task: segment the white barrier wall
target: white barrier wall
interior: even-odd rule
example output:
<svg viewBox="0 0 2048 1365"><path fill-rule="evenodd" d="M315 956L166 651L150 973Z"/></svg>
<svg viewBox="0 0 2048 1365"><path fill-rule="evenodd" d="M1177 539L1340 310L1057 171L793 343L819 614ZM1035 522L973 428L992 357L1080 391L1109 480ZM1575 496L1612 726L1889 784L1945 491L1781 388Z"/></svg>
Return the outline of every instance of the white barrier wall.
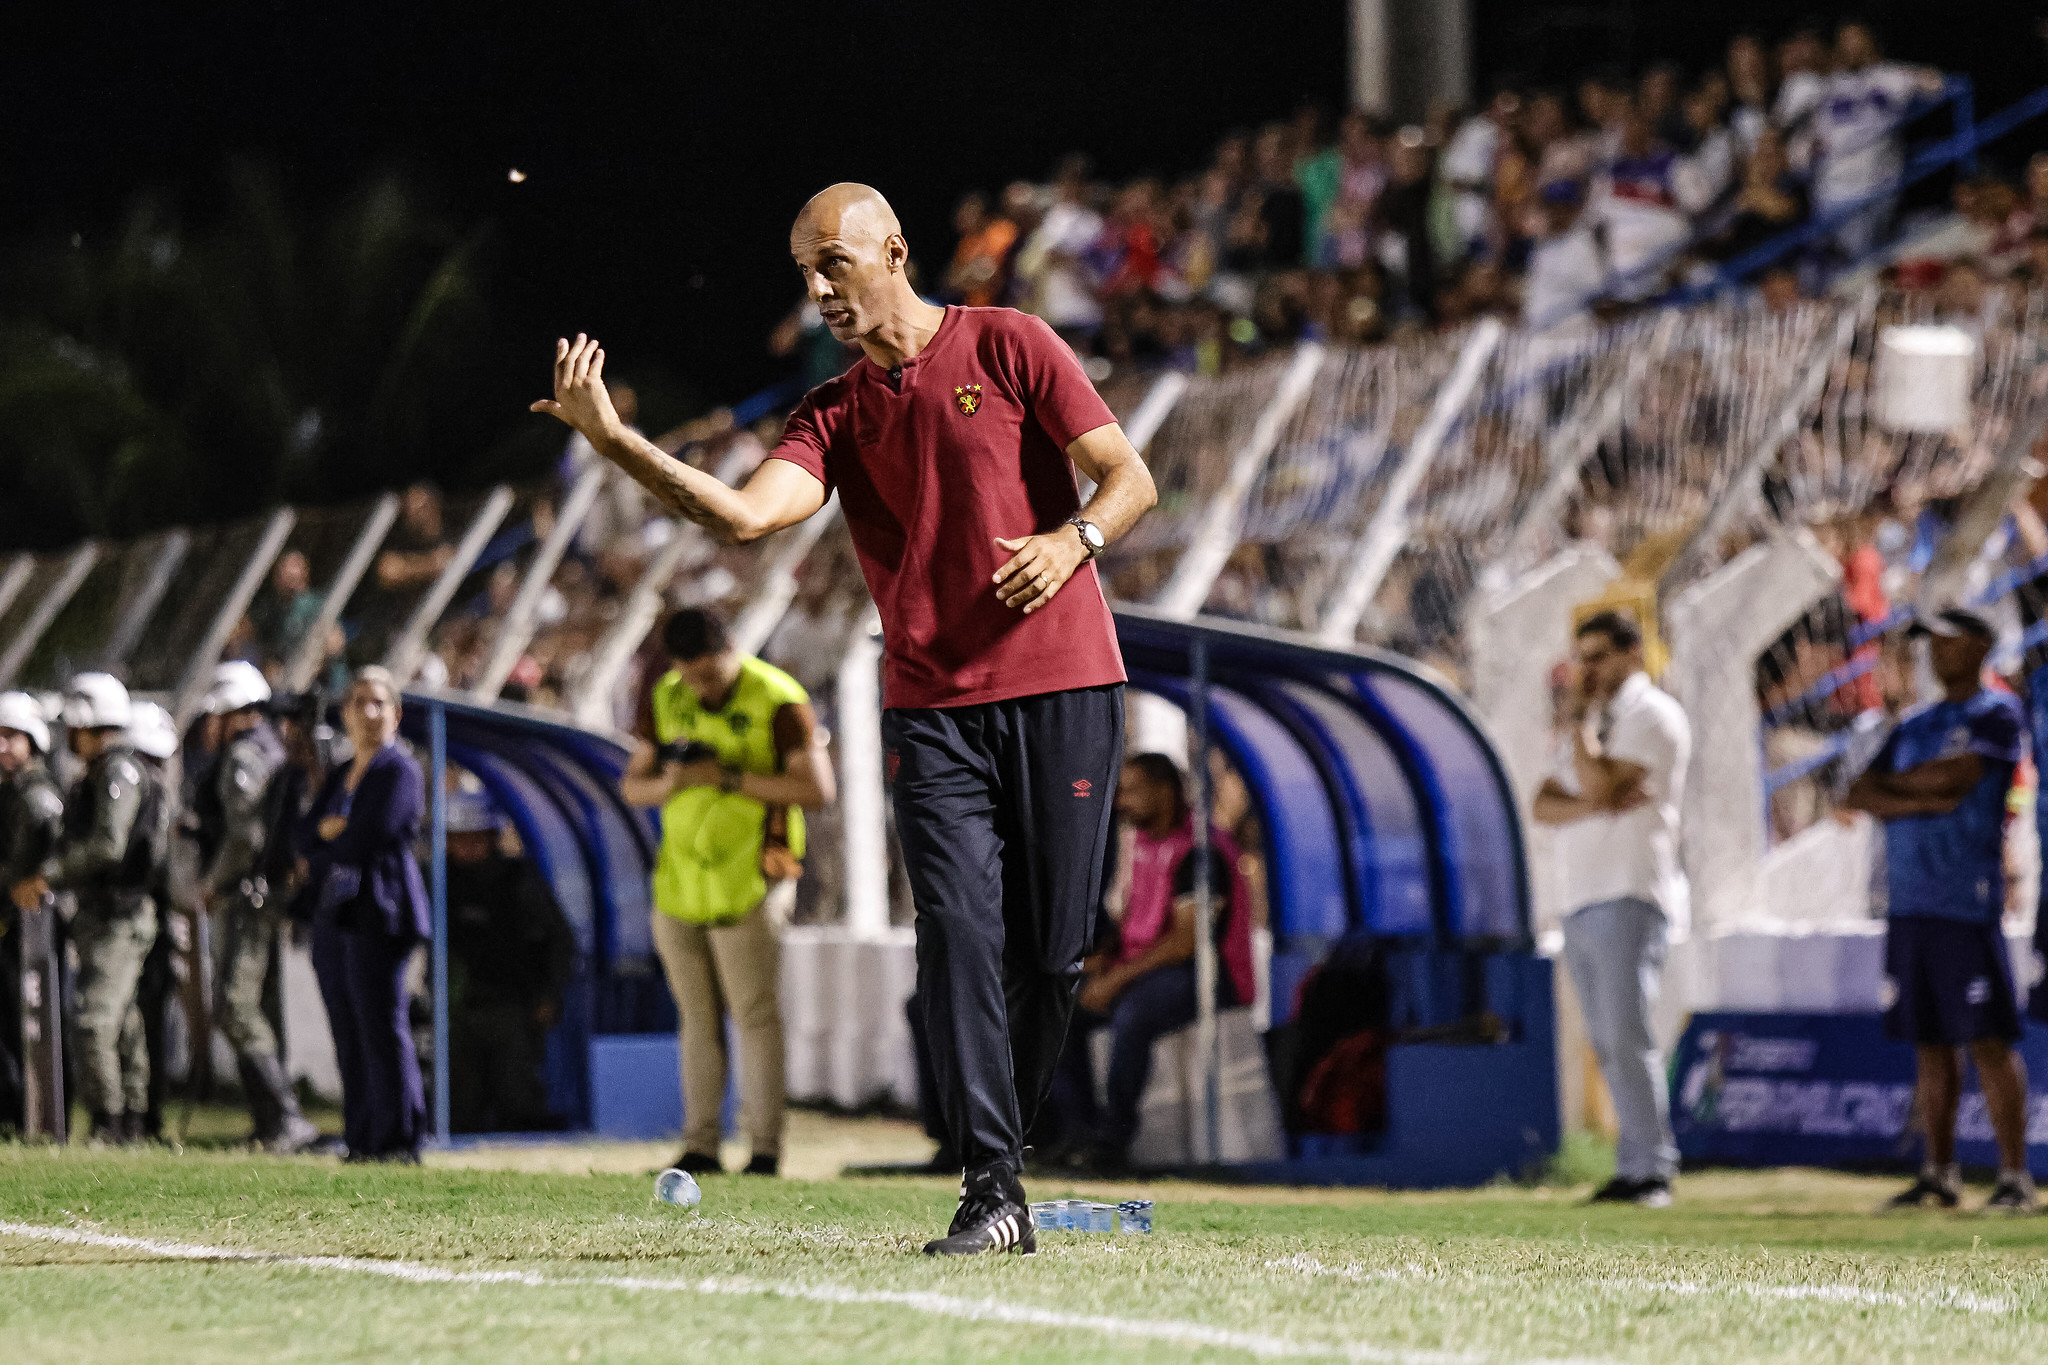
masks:
<svg viewBox="0 0 2048 1365"><path fill-rule="evenodd" d="M1706 937L1759 913L1766 839L1763 810L1763 775L1754 663L1765 649L1840 581L1840 567L1807 531L1800 530L1755 544L1672 600L1663 613L1673 656L1665 685L1684 706L1692 726L1692 755L1682 815L1683 859L1691 887L1693 936Z"/></svg>
<svg viewBox="0 0 2048 1365"><path fill-rule="evenodd" d="M1595 597L1621 573L1609 553L1592 544L1574 545L1508 585L1476 594L1467 619L1474 706L1505 763L1518 805L1524 811L1547 772L1553 723L1550 669L1572 653L1572 617L1575 606ZM1555 927L1564 911L1548 829L1524 821L1537 932Z"/></svg>

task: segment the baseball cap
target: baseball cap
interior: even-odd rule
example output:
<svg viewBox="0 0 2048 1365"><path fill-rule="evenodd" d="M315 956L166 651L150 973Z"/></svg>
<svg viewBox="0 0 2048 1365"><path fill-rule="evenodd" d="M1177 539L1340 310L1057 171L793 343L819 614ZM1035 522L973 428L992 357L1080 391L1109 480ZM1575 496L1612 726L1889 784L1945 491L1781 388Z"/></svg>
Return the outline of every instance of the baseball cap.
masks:
<svg viewBox="0 0 2048 1365"><path fill-rule="evenodd" d="M1969 634L1988 642L1997 640L1997 632L1988 619L1975 611L1960 607L1949 607L1933 613L1916 612L1914 620L1907 630L1910 636L1926 635L1952 637Z"/></svg>

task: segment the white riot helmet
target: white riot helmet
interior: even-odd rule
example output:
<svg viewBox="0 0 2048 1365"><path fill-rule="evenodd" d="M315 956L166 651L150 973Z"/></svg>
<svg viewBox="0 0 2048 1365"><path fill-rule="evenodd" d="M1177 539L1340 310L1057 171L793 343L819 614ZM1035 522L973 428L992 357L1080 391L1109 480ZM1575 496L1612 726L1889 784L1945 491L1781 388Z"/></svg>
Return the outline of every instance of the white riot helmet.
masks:
<svg viewBox="0 0 2048 1365"><path fill-rule="evenodd" d="M127 728L129 742L140 754L162 761L170 759L179 749L179 736L171 716L160 705L145 701L133 704L131 719Z"/></svg>
<svg viewBox="0 0 2048 1365"><path fill-rule="evenodd" d="M272 689L257 666L243 660L230 660L220 663L215 669L212 682L203 699L203 709L210 715L223 715L266 703L272 698Z"/></svg>
<svg viewBox="0 0 2048 1365"><path fill-rule="evenodd" d="M61 719L67 727L73 729L124 728L131 722L133 710L127 689L119 680L102 671L77 674L66 687Z"/></svg>
<svg viewBox="0 0 2048 1365"><path fill-rule="evenodd" d="M50 746L50 733L40 705L35 698L23 691L0 692L0 730L10 730L26 735L37 753L48 754Z"/></svg>

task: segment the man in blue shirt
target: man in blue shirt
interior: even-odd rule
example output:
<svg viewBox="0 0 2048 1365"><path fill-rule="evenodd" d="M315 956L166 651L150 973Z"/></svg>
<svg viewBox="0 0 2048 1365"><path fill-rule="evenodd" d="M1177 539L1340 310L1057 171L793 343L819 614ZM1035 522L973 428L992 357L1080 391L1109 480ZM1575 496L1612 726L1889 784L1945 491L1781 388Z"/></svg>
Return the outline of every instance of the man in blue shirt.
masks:
<svg viewBox="0 0 2048 1365"><path fill-rule="evenodd" d="M1958 1206L1961 1191L1953 1144L1961 1086L1961 1049L1967 1047L1976 1065L2000 1152L1999 1182L1986 1207L2020 1213L2037 1208L2025 1150L2026 1080L2023 1062L2012 1046L2021 1036L2014 984L2000 924L2005 898L2003 843L2007 796L2021 752L2022 713L2014 697L1982 686L1982 670L1996 633L1983 617L1964 609L1949 609L1915 623L1910 634L1929 637L1932 668L1944 697L1905 714L1867 770L1852 784L1845 805L1884 820L1889 897L1886 955L1886 1033L1917 1048L1918 1096L1925 1132L1925 1160L1919 1178L1887 1207Z"/></svg>

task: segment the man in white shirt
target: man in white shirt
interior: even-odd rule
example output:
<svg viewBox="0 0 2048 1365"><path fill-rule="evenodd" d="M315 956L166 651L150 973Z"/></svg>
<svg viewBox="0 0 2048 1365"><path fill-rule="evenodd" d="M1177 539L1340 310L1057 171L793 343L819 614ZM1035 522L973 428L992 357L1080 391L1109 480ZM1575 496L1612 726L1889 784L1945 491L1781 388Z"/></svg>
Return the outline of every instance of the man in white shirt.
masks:
<svg viewBox="0 0 2048 1365"><path fill-rule="evenodd" d="M1572 333L1585 330L1591 323L1593 305L1601 299L1609 283L1606 255L1593 224L1585 220L1581 212L1584 190L1577 182L1569 180L1545 184L1539 192L1547 230L1531 251L1524 288L1523 321L1533 331Z"/></svg>
<svg viewBox="0 0 2048 1365"><path fill-rule="evenodd" d="M1853 21L1839 27L1836 44L1837 67L1811 117L1810 131L1814 141L1813 204L1817 215L1892 187L1902 168L1901 130L1914 100L1939 94L1943 84L1940 72L1883 61L1871 30ZM1834 236L1837 249L1844 261L1853 262L1870 253L1889 224L1897 195L1887 194L1843 223Z"/></svg>
<svg viewBox="0 0 2048 1365"><path fill-rule="evenodd" d="M1499 91L1484 111L1464 121L1449 143L1440 162L1440 175L1453 194L1454 214L1462 251L1469 256L1483 249L1492 212L1495 174L1500 153L1508 143L1520 108L1520 98L1510 90Z"/></svg>
<svg viewBox="0 0 2048 1365"><path fill-rule="evenodd" d="M1678 858L1679 808L1690 748L1689 724L1678 702L1654 686L1644 671L1641 631L1633 621L1615 612L1601 612L1579 625L1575 645L1579 672L1577 714L1555 774L1544 782L1533 803L1534 819L1556 827L1570 913L1564 921L1564 955L1618 1118L1617 1174L1593 1199L1661 1207L1669 1205L1678 1156L1669 1122L1664 1063L1652 1033L1651 1017L1669 939L1684 935L1690 895Z"/></svg>
<svg viewBox="0 0 2048 1365"><path fill-rule="evenodd" d="M1665 278L1690 234L1690 224L1679 203L1677 181L1678 156L1671 148L1655 138L1653 127L1639 104L1626 103L1618 152L1593 182L1586 216L1604 227L1614 297L1633 303L1663 292Z"/></svg>
<svg viewBox="0 0 2048 1365"><path fill-rule="evenodd" d="M1086 162L1071 157L1060 167L1052 188L1053 199L1036 230L1026 239L1016 261L1016 273L1025 285L1024 310L1037 314L1059 333L1091 332L1102 323L1102 308L1095 295L1095 279L1080 257L1102 232L1103 218L1087 204Z"/></svg>

